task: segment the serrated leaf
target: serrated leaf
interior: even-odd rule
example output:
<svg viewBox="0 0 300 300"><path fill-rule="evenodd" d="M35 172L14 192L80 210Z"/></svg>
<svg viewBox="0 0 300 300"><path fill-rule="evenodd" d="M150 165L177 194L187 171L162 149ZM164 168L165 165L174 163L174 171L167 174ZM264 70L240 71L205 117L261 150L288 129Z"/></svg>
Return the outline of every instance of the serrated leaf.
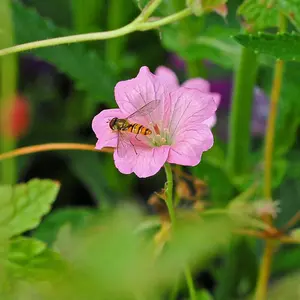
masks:
<svg viewBox="0 0 300 300"><path fill-rule="evenodd" d="M277 34L275 35L271 34L261 33L254 35L249 35L241 34L234 37L240 44L257 52L267 54L276 57L277 59L295 61L300 61L300 35L287 33L283 34Z"/></svg>
<svg viewBox="0 0 300 300"><path fill-rule="evenodd" d="M245 20L248 26L255 30L261 30L266 28L277 27L279 20L279 13L275 6L268 7L268 1L254 0L245 0L239 7L237 13L242 16Z"/></svg>
<svg viewBox="0 0 300 300"><path fill-rule="evenodd" d="M49 275L54 274L58 275L63 269L64 264L58 253L55 252L47 248L46 244L38 240L26 237L19 237L12 240L10 243L6 267L6 271L8 272L10 278L17 278L27 281L41 280L45 279L49 280Z"/></svg>
<svg viewBox="0 0 300 300"><path fill-rule="evenodd" d="M5 185L0 186L0 225L6 228L10 236L14 236L34 228L39 224L42 217L51 210L51 205L54 201L58 193L60 185L56 182L49 180L44 180L34 179L25 184L19 184L15 186Z"/></svg>
<svg viewBox="0 0 300 300"><path fill-rule="evenodd" d="M83 43L76 43L68 45L63 45L31 50L38 57L56 66L58 70L68 75L73 79L78 90L86 92L89 98L95 101L111 104L111 99L113 99L113 86L117 80L114 73L107 63L101 60L100 56L93 50L89 50ZM18 44L39 40L64 36L72 34L65 29L58 28L51 20L44 19L35 11L17 2L13 2L13 7L15 30L16 40Z"/></svg>
<svg viewBox="0 0 300 300"><path fill-rule="evenodd" d="M169 26L162 28L162 41L165 47L170 50L177 53L182 58L189 61L207 59L228 69L232 69L238 62L240 54L240 46L229 37L232 34L236 33L236 30L227 28L215 27L212 26L199 34L189 37L184 33L179 32L177 26Z"/></svg>

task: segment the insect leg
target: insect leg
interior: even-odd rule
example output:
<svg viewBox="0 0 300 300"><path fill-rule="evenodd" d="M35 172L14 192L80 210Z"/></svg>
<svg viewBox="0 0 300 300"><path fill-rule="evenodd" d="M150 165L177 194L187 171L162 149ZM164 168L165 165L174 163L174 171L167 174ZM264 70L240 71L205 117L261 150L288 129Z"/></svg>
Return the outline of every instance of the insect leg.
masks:
<svg viewBox="0 0 300 300"><path fill-rule="evenodd" d="M130 141L131 145L132 145L134 150L137 156L137 152L133 143Z"/></svg>

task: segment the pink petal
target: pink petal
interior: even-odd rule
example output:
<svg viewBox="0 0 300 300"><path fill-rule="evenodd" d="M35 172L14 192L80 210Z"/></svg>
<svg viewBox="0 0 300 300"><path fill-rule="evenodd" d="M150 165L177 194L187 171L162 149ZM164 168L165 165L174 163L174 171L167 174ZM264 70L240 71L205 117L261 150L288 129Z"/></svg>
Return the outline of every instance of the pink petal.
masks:
<svg viewBox="0 0 300 300"><path fill-rule="evenodd" d="M176 143L178 135L185 131L191 125L195 124L200 126L202 122L208 119L213 116L216 110L216 104L212 96L208 94L203 93L197 89L190 89L182 87L171 93L171 99L170 120L168 126L171 140Z"/></svg>
<svg viewBox="0 0 300 300"><path fill-rule="evenodd" d="M209 128L213 128L215 125L217 120L216 115L213 115L213 116L206 120L201 123L204 124L208 126Z"/></svg>
<svg viewBox="0 0 300 300"><path fill-rule="evenodd" d="M217 119L216 114L215 113L213 116L202 122L204 124L211 128L215 126ZM213 98L213 99L215 102L217 106L218 107L220 103L221 97L221 95L217 93L210 93L210 94Z"/></svg>
<svg viewBox="0 0 300 300"><path fill-rule="evenodd" d="M115 117L121 118L124 117L124 116L120 110L121 109L108 109L102 111L97 115L93 118L92 124L92 128L98 139L96 146L96 149L101 149L104 147L116 147L117 145L117 133L113 132L110 128L109 125L109 121Z"/></svg>
<svg viewBox="0 0 300 300"><path fill-rule="evenodd" d="M116 150L114 153L114 158L115 164L119 171L124 174L129 174L133 172L139 177L142 178L149 177L155 175L161 168L165 163L168 157L170 146L160 146L162 147L150 148L151 147L145 148L136 148L137 155L133 150L129 150L128 156L120 158Z"/></svg>
<svg viewBox="0 0 300 300"><path fill-rule="evenodd" d="M209 82L201 78L193 78L186 81L182 84L183 87L190 88L194 88L199 90L205 93L208 93L210 90L210 86Z"/></svg>
<svg viewBox="0 0 300 300"><path fill-rule="evenodd" d="M169 85L170 89L175 89L179 87L179 83L176 74L172 70L164 66L160 66L156 69L155 74L156 75L162 79L164 83Z"/></svg>
<svg viewBox="0 0 300 300"><path fill-rule="evenodd" d="M145 126L149 126L150 122L157 124L157 123L162 122L166 115L166 107L168 106L167 102L169 102L169 90L167 85L163 84L163 81L149 71L148 67L142 67L139 72L136 78L120 82L116 85L115 90L115 95L116 101L124 115L128 116L135 112L146 104L154 100L160 100L160 105L151 113L145 116L141 117L136 117L131 121L137 122Z"/></svg>
<svg viewBox="0 0 300 300"><path fill-rule="evenodd" d="M180 135L176 137L176 143L171 148L167 162L172 163L188 166L194 166L200 163L201 157L203 152L211 148L213 144L213 136L208 126L203 124L195 123L189 125Z"/></svg>

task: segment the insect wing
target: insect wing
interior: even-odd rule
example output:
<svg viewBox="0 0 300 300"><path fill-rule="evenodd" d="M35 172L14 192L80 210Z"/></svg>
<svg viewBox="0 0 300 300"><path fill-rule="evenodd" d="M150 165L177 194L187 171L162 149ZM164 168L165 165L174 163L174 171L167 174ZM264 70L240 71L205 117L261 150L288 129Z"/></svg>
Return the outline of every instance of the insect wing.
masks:
<svg viewBox="0 0 300 300"><path fill-rule="evenodd" d="M136 154L136 151L133 145L130 140L130 136L128 134L124 133L118 132L118 136L117 149L117 153L120 158L124 158L130 151L134 151Z"/></svg>
<svg viewBox="0 0 300 300"><path fill-rule="evenodd" d="M143 106L135 112L126 118L128 119L136 117L140 117L145 116L149 114L155 110L158 106L160 104L160 100L154 100L150 102Z"/></svg>

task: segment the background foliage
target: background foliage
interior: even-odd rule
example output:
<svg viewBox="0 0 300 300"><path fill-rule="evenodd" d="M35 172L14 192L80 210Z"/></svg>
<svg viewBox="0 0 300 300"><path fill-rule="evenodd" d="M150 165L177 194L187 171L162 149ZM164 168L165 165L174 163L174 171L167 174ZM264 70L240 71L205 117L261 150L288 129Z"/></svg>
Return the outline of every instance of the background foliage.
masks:
<svg viewBox="0 0 300 300"><path fill-rule="evenodd" d="M155 206L147 203L150 196L163 187L165 180L163 172L147 179L139 180L133 175L122 175L116 169L110 154L72 151L56 151L17 158L18 183L14 185L0 184L0 265L1 295L3 299L135 299L189 299L188 289L182 275L187 264L191 265L198 300L217 299L247 299L253 295L257 279L262 247L262 240L232 233L243 225L252 226L253 221L240 205L235 211L235 204L249 204L262 199L261 186L263 179L263 154L266 115L260 132L252 132L247 173L232 177L227 168L227 146L231 141L227 128L231 112L232 83L245 46L257 55L258 67L256 84L266 95L270 95L276 58L286 61L276 123L272 186L275 199L279 199L281 211L275 222L276 226L284 226L300 208L300 146L298 142L300 117L299 87L300 33L300 7L297 0L262 1L258 0L233 0L227 2L228 14L226 19L212 11L199 17L195 15L152 31L138 32L111 40L69 44L44 48L18 54L18 94L25 98L30 108L30 125L22 136L15 137L18 147L51 142L79 142L94 145L95 139L91 129L91 119L102 109L115 107L113 89L117 81L135 77L140 66L146 65L153 71L162 64L173 69L181 81L194 77L203 77L210 81L212 91L222 93L221 105L217 113L218 123L214 129L215 141L213 148L203 155L202 162L196 167L183 169L189 178L188 189L194 194L201 179L207 184L207 194L202 193L195 203L224 213L213 215L201 210L201 221L193 201L182 201L179 209L181 218L170 242ZM16 44L74 34L117 29L131 22L149 1L109 0L11 1L13 34ZM274 257L268 299L297 299L300 262L300 248L295 245L278 245ZM192 4L194 12L199 12L200 2L206 7L226 1L171 1L163 0L155 13L155 17L166 17ZM288 19L287 33L277 34L280 13ZM0 22L0 32L9 30L6 25ZM253 182L260 186L252 192ZM258 117L253 109L252 122ZM5 65L5 57L1 58L1 67ZM1 80L6 76L1 68ZM260 109L262 100L257 100ZM300 226L298 221L292 227Z"/></svg>

